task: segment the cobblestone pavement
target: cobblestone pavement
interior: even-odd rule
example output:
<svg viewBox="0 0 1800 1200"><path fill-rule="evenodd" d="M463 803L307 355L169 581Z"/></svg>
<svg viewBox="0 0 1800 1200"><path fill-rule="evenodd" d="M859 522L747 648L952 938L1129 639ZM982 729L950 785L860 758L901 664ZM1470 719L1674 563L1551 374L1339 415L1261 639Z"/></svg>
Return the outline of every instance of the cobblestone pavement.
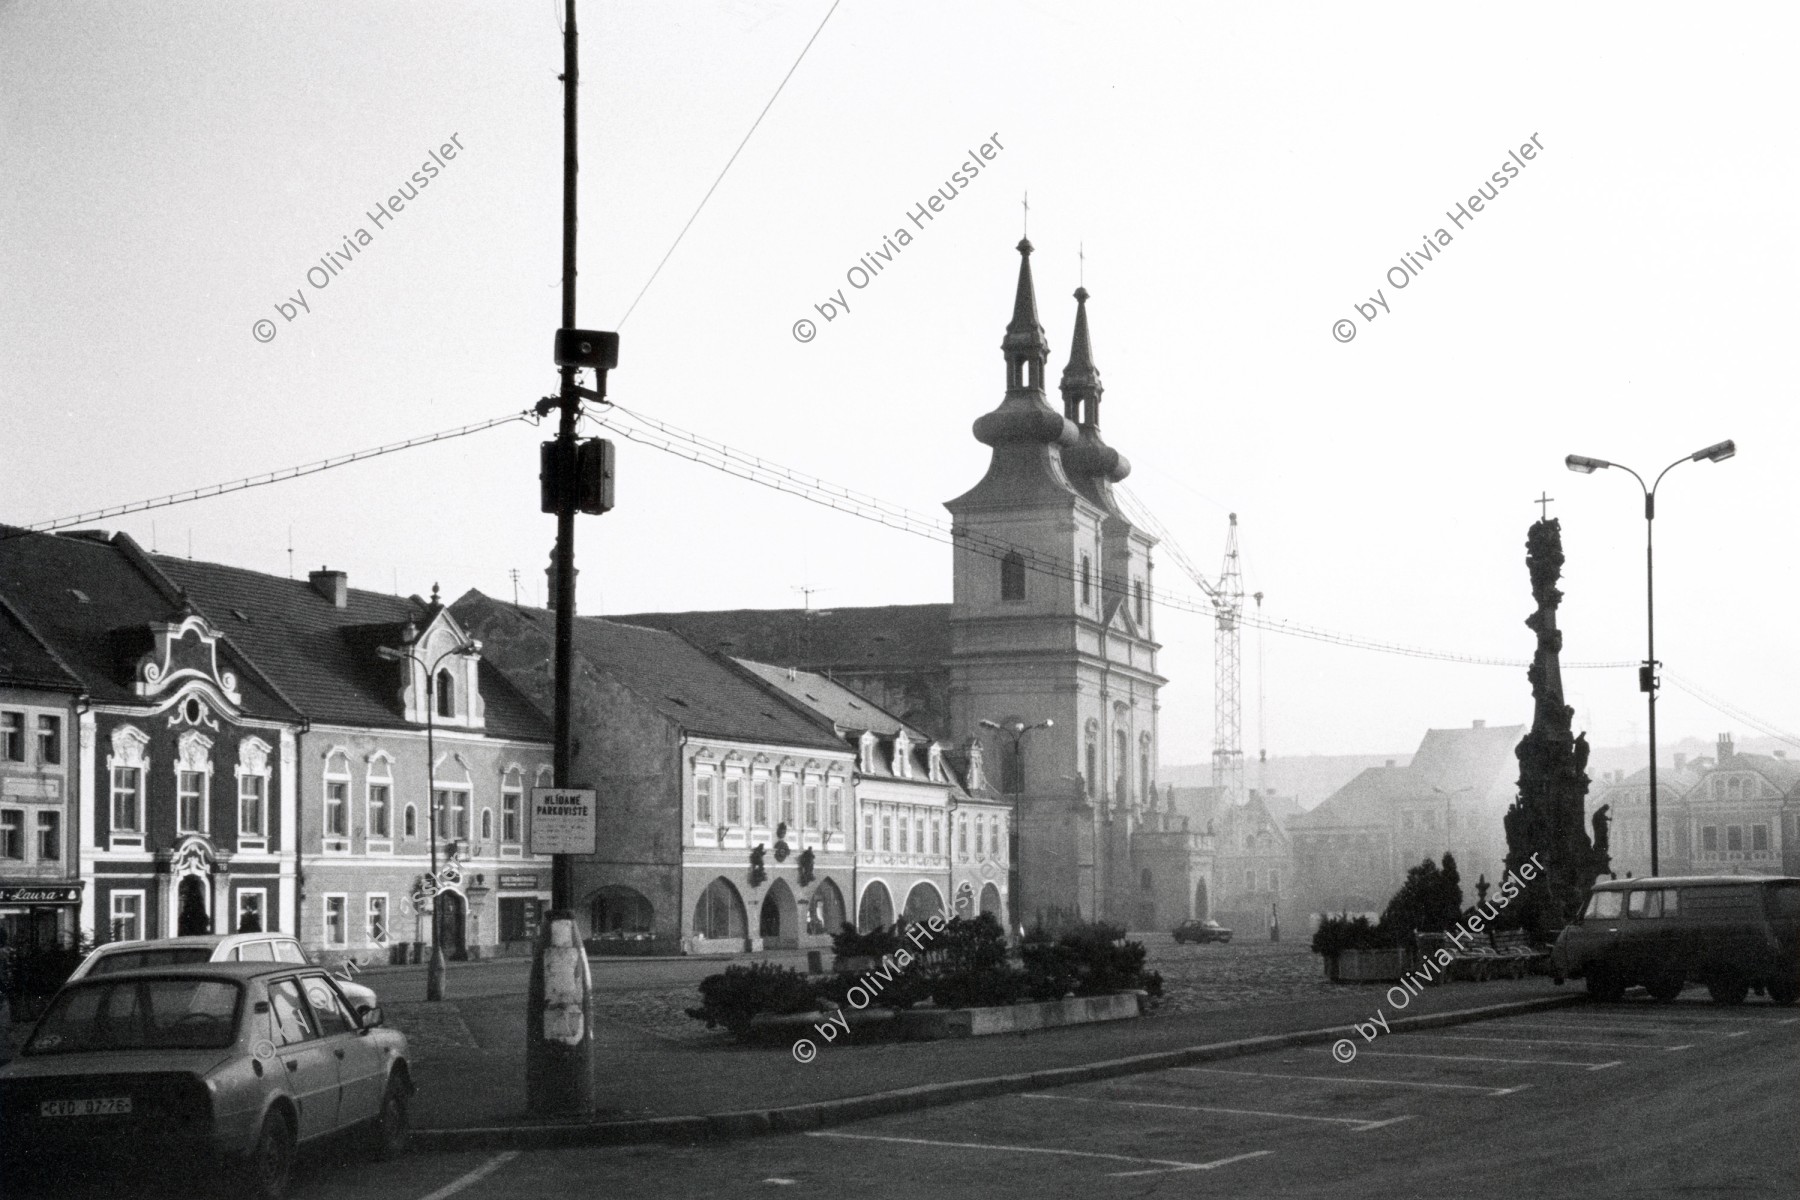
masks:
<svg viewBox="0 0 1800 1200"><path fill-rule="evenodd" d="M382 1005L383 1021L406 1034L410 1053L417 1059L429 1059L436 1050L480 1048L456 1005L452 1003L392 1002Z"/></svg>
<svg viewBox="0 0 1800 1200"><path fill-rule="evenodd" d="M1325 979L1322 964L1305 941L1235 943L1220 945L1179 945L1166 935L1146 934L1147 966L1163 974L1163 998L1151 1015L1175 1015L1234 1007L1265 1001L1299 999L1332 993L1334 986ZM601 1019L636 1028L662 1039L699 1045L729 1044L729 1035L687 1016L685 1010L699 1003L698 988L690 984L680 986L594 994L595 1011Z"/></svg>

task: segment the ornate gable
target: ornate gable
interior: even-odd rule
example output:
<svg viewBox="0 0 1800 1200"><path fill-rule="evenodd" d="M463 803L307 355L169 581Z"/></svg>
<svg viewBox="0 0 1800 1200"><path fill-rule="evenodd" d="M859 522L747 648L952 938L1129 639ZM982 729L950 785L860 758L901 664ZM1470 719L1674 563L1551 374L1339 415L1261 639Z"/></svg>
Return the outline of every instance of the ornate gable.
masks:
<svg viewBox="0 0 1800 1200"><path fill-rule="evenodd" d="M243 703L235 674L221 667L218 654L219 633L199 614L189 612L176 622L150 622L149 629L153 639L153 650L139 658L133 670L132 689L139 697L150 700L172 697L188 687L196 686L211 694L220 706L234 711Z"/></svg>

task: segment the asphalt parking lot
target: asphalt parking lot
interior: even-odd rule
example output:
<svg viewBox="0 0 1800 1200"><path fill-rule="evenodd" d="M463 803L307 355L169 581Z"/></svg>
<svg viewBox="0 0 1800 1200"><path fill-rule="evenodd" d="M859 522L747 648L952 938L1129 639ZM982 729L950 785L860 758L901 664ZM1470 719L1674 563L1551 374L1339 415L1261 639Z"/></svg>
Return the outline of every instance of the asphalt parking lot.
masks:
<svg viewBox="0 0 1800 1200"><path fill-rule="evenodd" d="M1722 1009L1693 991L1673 1005L1634 999L1356 1041L1355 1059L1341 1063L1331 1046L1308 1047L881 1118L803 1134L694 1145L412 1155L397 1163L370 1165L328 1150L306 1156L294 1190L298 1200L522 1200L568 1195L694 1197L827 1188L840 1195L1025 1197L1181 1195L1379 1197L1516 1195L1789 1197L1800 1193L1800 1147L1793 1135L1800 1084L1800 1011L1757 1001Z"/></svg>

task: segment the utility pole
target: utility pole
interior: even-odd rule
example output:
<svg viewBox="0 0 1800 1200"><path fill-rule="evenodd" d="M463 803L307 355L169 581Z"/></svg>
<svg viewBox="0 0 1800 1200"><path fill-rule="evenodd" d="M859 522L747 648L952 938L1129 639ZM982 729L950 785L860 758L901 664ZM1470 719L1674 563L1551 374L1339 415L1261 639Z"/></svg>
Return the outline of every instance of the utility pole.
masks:
<svg viewBox="0 0 1800 1200"><path fill-rule="evenodd" d="M541 447L540 508L557 516L551 602L555 611L553 706L553 797L540 813L539 789L533 789L532 852L552 854L552 904L536 942L528 997L526 1085L528 1111L534 1116L584 1118L593 1110L594 1065L590 971L574 912L573 854L597 852L597 808L594 793L576 788L573 781L572 670L575 605L574 533L576 512L604 513L612 507L612 444L602 439L577 440L581 398L604 400L607 371L617 365L618 334L576 329L578 39L575 0L565 0L563 89L564 143L561 322L554 341L560 375L559 394L538 402L539 415L559 409L557 438ZM576 378L583 367L595 370L596 388L582 388Z"/></svg>

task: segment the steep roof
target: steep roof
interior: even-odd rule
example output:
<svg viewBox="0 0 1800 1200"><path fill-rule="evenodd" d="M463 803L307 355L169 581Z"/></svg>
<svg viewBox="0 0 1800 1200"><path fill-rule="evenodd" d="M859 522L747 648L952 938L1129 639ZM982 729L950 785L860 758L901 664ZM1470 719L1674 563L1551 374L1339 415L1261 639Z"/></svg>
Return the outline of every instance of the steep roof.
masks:
<svg viewBox="0 0 1800 1200"><path fill-rule="evenodd" d="M1294 815L1286 824L1290 830L1307 830L1338 826L1392 825L1394 803L1468 792L1470 800L1489 799L1510 786L1517 773L1513 750L1524 733L1523 725L1490 727L1481 725L1448 729L1428 729L1408 766L1367 768L1310 811Z"/></svg>
<svg viewBox="0 0 1800 1200"><path fill-rule="evenodd" d="M740 674L731 664L672 632L608 618L578 616L574 622L574 651L592 669L603 672L672 724L688 732L738 740L845 752L849 750L822 719L811 718L766 692L757 682ZM452 604L451 612L471 627L486 631L508 628L540 641L547 659L554 634L555 614L548 610L507 604L472 589Z"/></svg>
<svg viewBox="0 0 1800 1200"><path fill-rule="evenodd" d="M96 703L143 704L131 684L138 659L154 646L150 626L181 620L190 610L189 599L126 534L111 536L94 532L47 534L0 526L0 591L12 608L14 621L21 620ZM242 712L256 717L298 722L303 717L232 637L233 631L202 613L220 636L219 665L237 675Z"/></svg>
<svg viewBox="0 0 1800 1200"><path fill-rule="evenodd" d="M819 673L781 667L737 657L736 662L774 688L829 720L843 730L858 733L866 730L889 738L904 729L911 740L922 744L929 743L929 737L849 688Z"/></svg>
<svg viewBox="0 0 1800 1200"><path fill-rule="evenodd" d="M157 556L155 564L181 587L215 626L228 633L311 721L378 728L415 728L404 716L397 667L376 655L377 646L396 643L408 621L425 627L434 611L420 600L353 588L347 589L347 606L338 608L307 581L288 579L234 566ZM478 674L489 737L545 742L552 734L545 720L497 669L482 661Z"/></svg>
<svg viewBox="0 0 1800 1200"><path fill-rule="evenodd" d="M923 670L939 670L950 653L950 604L927 604L823 609L760 609L609 615L607 621L677 633L700 648L720 651L761 662L821 670L847 670L880 667L908 667Z"/></svg>
<svg viewBox="0 0 1800 1200"><path fill-rule="evenodd" d="M80 692L83 686L51 647L32 630L28 621L0 594L0 683L22 688Z"/></svg>

